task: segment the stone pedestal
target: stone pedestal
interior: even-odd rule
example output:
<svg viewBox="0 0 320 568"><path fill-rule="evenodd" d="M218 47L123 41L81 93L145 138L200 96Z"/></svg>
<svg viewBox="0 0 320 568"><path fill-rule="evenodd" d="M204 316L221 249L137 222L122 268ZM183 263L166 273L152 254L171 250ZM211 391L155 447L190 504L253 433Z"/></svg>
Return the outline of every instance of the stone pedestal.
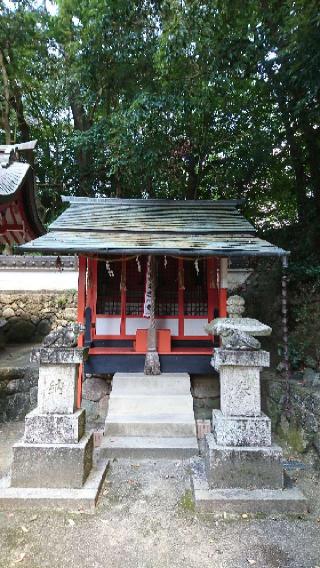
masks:
<svg viewBox="0 0 320 568"><path fill-rule="evenodd" d="M261 412L260 378L260 369L269 365L269 353L264 351L232 350L223 349L216 349L213 360L214 367L220 374L221 402L221 411L213 411L213 433L206 436L206 456L205 460L207 477L209 486L213 488L235 488L254 489L258 488L273 489L283 489L283 483L282 452L280 447L271 445L271 420Z"/></svg>
<svg viewBox="0 0 320 568"><path fill-rule="evenodd" d="M220 348L215 350L212 364L220 375L221 401L221 410L213 410L212 421L212 433L206 435L205 457L202 463L194 466L192 480L196 509L208 512L228 511L237 512L283 512L288 511L302 513L306 508L306 503L302 494L296 489L285 489L282 461L282 449L271 442L271 420L261 412L260 379L260 368L269 366L269 353L261 350L249 350Z"/></svg>
<svg viewBox="0 0 320 568"><path fill-rule="evenodd" d="M54 504L58 500L61 507L61 500L66 502L69 506L73 499L79 499L90 508L94 505L105 474L107 464L106 460L93 469L93 433L85 433L85 410L77 410L76 405L77 381L79 366L83 361L84 349L61 347L43 347L33 352L32 360L39 363L38 407L26 416L24 438L13 446L13 457L10 488L0 489L0 506L14 495L16 503L25 502L24 493L28 495L28 501L46 505Z"/></svg>

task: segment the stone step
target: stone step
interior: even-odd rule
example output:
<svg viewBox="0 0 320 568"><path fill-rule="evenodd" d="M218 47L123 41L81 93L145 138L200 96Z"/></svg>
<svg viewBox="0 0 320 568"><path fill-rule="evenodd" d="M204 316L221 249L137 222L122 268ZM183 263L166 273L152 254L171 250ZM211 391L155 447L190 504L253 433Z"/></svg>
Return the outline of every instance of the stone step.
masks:
<svg viewBox="0 0 320 568"><path fill-rule="evenodd" d="M171 459L175 460L182 459L186 459L199 454L197 440L193 437L137 437L117 437L105 436L99 450L99 457L106 459L116 458L137 459Z"/></svg>
<svg viewBox="0 0 320 568"><path fill-rule="evenodd" d="M166 395L170 392L170 395L178 394L183 395L190 395L190 376L186 373L163 373L157 376L149 376L142 373L115 373L112 384L112 394L115 395L123 394L142 395L144 394L149 395Z"/></svg>
<svg viewBox="0 0 320 568"><path fill-rule="evenodd" d="M105 434L109 436L126 436L165 437L189 437L196 436L195 419L188 414L186 415L167 414L149 415L147 413L138 415L108 415L105 426Z"/></svg>
<svg viewBox="0 0 320 568"><path fill-rule="evenodd" d="M109 401L109 416L114 415L122 415L133 414L138 415L145 412L147 408L150 415L167 414L185 414L189 412L192 419L193 417L193 401L190 395L161 395L157 396L153 395L127 395L114 395L114 392Z"/></svg>

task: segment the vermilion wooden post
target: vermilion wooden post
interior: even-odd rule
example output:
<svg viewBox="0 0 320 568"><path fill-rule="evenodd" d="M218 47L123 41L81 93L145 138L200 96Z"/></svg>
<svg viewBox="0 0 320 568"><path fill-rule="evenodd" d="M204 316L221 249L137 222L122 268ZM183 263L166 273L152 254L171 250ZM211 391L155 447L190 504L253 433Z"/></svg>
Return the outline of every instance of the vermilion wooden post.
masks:
<svg viewBox="0 0 320 568"><path fill-rule="evenodd" d="M79 258L79 264L78 287L78 302L77 319L79 324L84 324L84 316L86 300L86 277L87 261L86 257L81 255ZM77 388L77 408L81 407L82 392L83 370L83 366L82 363L79 367L78 381ZM78 340L78 346L83 348L84 342L84 334L80 333Z"/></svg>
<svg viewBox="0 0 320 568"><path fill-rule="evenodd" d="M219 281L220 279L219 294L219 317L221 318L227 317L227 291L228 281L227 283L228 275L228 258L221 258L220 260Z"/></svg>

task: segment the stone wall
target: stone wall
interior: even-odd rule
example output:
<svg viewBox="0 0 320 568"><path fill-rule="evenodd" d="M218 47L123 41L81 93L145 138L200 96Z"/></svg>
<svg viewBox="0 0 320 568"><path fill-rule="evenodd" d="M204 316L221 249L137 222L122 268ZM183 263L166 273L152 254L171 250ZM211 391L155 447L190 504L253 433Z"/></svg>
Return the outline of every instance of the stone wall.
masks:
<svg viewBox="0 0 320 568"><path fill-rule="evenodd" d="M285 405L286 397L286 383L284 379L279 379L274 376L268 376L263 378L262 383L262 397L264 410L268 416L272 419L272 425L273 429L281 439L289 444L295 451L304 453L315 449L320 455L320 389L305 385L293 380L289 381L289 404Z"/></svg>
<svg viewBox="0 0 320 568"><path fill-rule="evenodd" d="M60 325L64 325L71 321L75 321L77 316L77 292L72 290L65 291L50 291L34 292L30 291L22 292L6 292L0 293L0 317L7 321L5 327L1 331L1 343L21 343L41 341L50 331Z"/></svg>
<svg viewBox="0 0 320 568"><path fill-rule="evenodd" d="M220 387L218 374L214 371L212 374L206 375L191 375L191 393L193 397L193 401L195 417L198 420L211 420L212 416L212 409L220 409Z"/></svg>
<svg viewBox="0 0 320 568"><path fill-rule="evenodd" d="M0 368L0 423L10 421L23 420L26 414L36 406L37 400L38 368L7 368Z"/></svg>

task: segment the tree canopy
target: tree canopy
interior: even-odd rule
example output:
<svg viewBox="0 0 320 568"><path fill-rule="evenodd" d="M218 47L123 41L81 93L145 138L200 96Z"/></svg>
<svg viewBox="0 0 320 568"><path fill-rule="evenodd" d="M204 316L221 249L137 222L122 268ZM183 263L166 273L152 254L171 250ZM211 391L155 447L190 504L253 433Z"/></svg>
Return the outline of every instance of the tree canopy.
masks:
<svg viewBox="0 0 320 568"><path fill-rule="evenodd" d="M164 197L188 199L245 198L247 213L263 230L272 227L308 227L308 237L316 251L320 242L319 218L320 212L320 50L320 16L318 0L131 0L60 0L48 3L24 0L12 2L0 0L0 139L3 144L38 138L36 170L39 194L46 222L55 218L61 208L61 194L86 195Z"/></svg>

